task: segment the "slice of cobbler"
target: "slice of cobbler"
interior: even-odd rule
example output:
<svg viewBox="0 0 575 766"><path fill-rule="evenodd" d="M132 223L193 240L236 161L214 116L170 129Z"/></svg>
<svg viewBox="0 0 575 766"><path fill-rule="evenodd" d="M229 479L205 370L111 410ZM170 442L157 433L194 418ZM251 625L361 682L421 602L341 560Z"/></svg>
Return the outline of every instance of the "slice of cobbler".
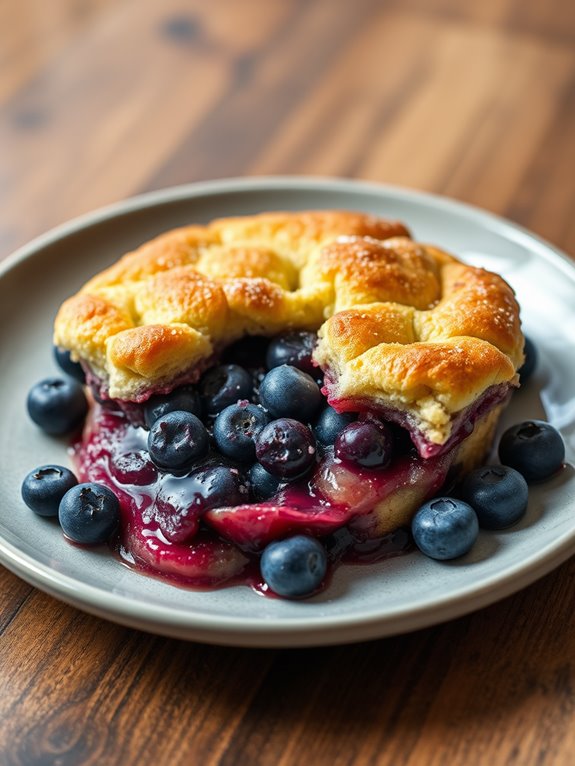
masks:
<svg viewBox="0 0 575 766"><path fill-rule="evenodd" d="M276 213L218 220L169 232L135 250L95 277L61 307L55 323L55 343L81 362L97 401L76 454L81 479L106 483L119 495L123 509L122 544L125 557L146 569L196 583L220 583L240 576L267 543L300 532L328 539L344 527L356 542L382 537L408 524L418 505L444 487L447 477L481 463L489 449L500 412L505 405L523 359L523 340L514 293L500 276L467 265L435 247L414 243L404 225L361 213L332 212ZM164 463L157 457L170 439L169 424L153 422L170 410L190 412L208 433L208 446L189 463ZM195 421L188 418L187 449L194 440ZM157 454L154 439L164 445Z"/></svg>

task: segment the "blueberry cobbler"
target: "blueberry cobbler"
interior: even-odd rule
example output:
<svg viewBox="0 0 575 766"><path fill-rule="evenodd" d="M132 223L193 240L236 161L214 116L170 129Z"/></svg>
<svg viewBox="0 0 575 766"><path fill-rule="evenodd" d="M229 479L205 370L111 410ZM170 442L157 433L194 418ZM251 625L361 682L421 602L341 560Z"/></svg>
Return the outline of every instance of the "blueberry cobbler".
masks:
<svg viewBox="0 0 575 766"><path fill-rule="evenodd" d="M519 379L518 370L525 358L518 307L512 290L500 276L465 264L438 248L413 242L405 225L358 212L273 213L218 220L169 232L126 255L63 304L55 320L55 349L62 368L86 384L85 388L70 377L44 380L29 393L30 416L49 433L66 433L83 424L83 432L73 446L75 471L48 465L29 474L23 485L24 500L40 514L58 515L66 536L79 544L110 542L127 564L182 585L206 588L243 582L284 597L306 596L320 589L339 560L375 560L407 549L423 523L422 511L458 522L455 556L467 551L476 533L478 513L465 500L438 496L480 466L491 446L498 419ZM476 481L504 486L524 512L526 489L522 474L500 466Z"/></svg>

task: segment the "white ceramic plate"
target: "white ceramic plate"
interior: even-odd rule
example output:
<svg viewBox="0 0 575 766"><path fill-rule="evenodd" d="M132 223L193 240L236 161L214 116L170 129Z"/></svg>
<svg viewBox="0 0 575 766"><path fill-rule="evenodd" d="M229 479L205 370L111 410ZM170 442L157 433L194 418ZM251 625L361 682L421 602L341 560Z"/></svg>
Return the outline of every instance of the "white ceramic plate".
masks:
<svg viewBox="0 0 575 766"><path fill-rule="evenodd" d="M431 625L487 605L531 583L575 553L575 308L575 267L562 254L538 238L508 222L467 206L429 195L377 185L328 179L268 178L203 183L145 195L78 219L41 237L0 265L0 561L15 573L41 589L84 610L129 626L186 639L245 646L285 646L334 644L385 636ZM90 276L115 260L119 255L164 230L191 222L205 222L216 216L246 214L275 209L295 210L321 208L356 209L405 220L419 240L434 242L472 262L503 273L519 295L525 328L540 349L540 365L530 385L516 395L506 417L507 424L531 417L544 417L561 430L566 441L568 466L551 482L532 488L527 516L516 528L500 533L482 533L472 553L458 562L440 564L415 553L370 566L340 567L326 592L302 603L260 597L245 586L204 593L182 589L128 570L109 555L75 548L65 542L55 522L34 516L19 499L23 475L41 463L66 461L66 443L41 435L25 415L25 396L32 383L56 371L51 355L51 325L58 305Z"/></svg>

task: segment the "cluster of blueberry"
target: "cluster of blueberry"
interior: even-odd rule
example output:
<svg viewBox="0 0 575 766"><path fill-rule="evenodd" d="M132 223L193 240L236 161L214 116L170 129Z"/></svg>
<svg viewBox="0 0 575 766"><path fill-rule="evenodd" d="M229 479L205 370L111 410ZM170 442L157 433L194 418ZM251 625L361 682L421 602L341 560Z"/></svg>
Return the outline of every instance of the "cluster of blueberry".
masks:
<svg viewBox="0 0 575 766"><path fill-rule="evenodd" d="M143 407L149 460L147 467L164 473L183 495L175 505L185 509L170 540L184 540L196 532L198 519L187 515L189 503L200 504L199 514L211 509L268 500L288 483L302 479L313 469L322 453L332 449L336 459L368 469L385 469L402 445L397 429L369 416L338 413L325 402L311 357L316 338L312 333L290 333L265 342L259 338L243 341L227 352L227 362L206 372L196 387L184 386L167 395L153 395ZM479 526L492 529L508 527L522 517L527 505L527 481L543 480L556 471L565 456L561 436L547 423L531 421L510 429L500 443L501 466L488 466L472 473L463 484L460 497L436 498L422 506L413 520L412 533L417 546L427 555L437 559L447 559L466 554L476 539ZM67 538L84 545L105 542L114 536L120 521L119 501L109 488L94 483L78 484L76 477L64 466L46 465L31 471L22 483L22 498L38 515L57 516ZM268 544L260 558L261 577L276 594L286 597L302 597L318 590L328 569L325 545L309 535L296 535ZM32 388L28 397L28 411L33 421L49 434L62 435L79 428L88 410L82 368L70 360L69 354L55 348L56 360L69 377L45 379ZM534 367L534 347L529 343L528 363L521 373L523 383ZM259 346L262 353L260 363L254 366ZM188 484L193 497L185 495Z"/></svg>
<svg viewBox="0 0 575 766"><path fill-rule="evenodd" d="M425 555L438 560L449 560L466 554L475 543L480 527L489 530L508 528L518 522L526 512L528 501L528 484L547 480L559 470L565 458L565 449L561 434L547 422L532 419L510 427L501 437L498 448L501 465L488 465L472 471L464 480L459 490L459 497L441 497L430 500L419 509L412 522L412 536L417 546ZM525 362L519 373L522 386L526 383L536 368L537 352L532 341L526 337Z"/></svg>
<svg viewBox="0 0 575 766"><path fill-rule="evenodd" d="M459 497L441 497L430 500L419 509L412 522L412 535L417 546L425 555L438 560L449 560L463 555L471 549L477 538L480 527L489 530L505 529L518 522L526 512L528 501L528 483L544 481L557 472L563 463L565 452L563 440L557 430L547 422L532 420L512 426L503 435L500 441L498 454L502 464L481 467L470 473L464 480L460 488Z"/></svg>
<svg viewBox="0 0 575 766"><path fill-rule="evenodd" d="M116 532L120 519L120 508L118 498L106 487L89 483L79 484L75 475L67 467L51 464L38 467L27 475L22 484L22 497L27 506L40 516L57 517L66 537L75 542L83 544L96 544L110 539ZM61 436L71 433L81 426L88 411L88 402L84 392L85 375L81 365L72 361L69 352L54 347L55 360L66 374L66 378L56 377L46 378L33 386L28 395L27 406L29 416L48 435Z"/></svg>
<svg viewBox="0 0 575 766"><path fill-rule="evenodd" d="M149 455L157 468L177 475L190 471L212 452L246 472L252 500L265 500L276 493L280 484L300 479L308 473L317 462L318 447L331 445L341 432L355 417L339 413L325 403L311 360L314 337L312 333L292 333L272 340L267 349L264 366L248 369L236 363L223 364L211 369L202 377L197 388L184 387L164 396L153 396L144 407L145 422L149 429L148 442Z"/></svg>
<svg viewBox="0 0 575 766"><path fill-rule="evenodd" d="M259 341L238 344L226 354L233 361L208 370L196 387L184 386L167 395L153 395L143 407L143 420L148 431L147 444L149 458L159 471L177 477L188 476L196 504L200 498L202 510L265 500L273 496L282 485L302 478L317 464L318 453L334 445L340 456L366 466L385 466L391 459L393 438L384 424L354 423L355 415L339 414L326 404L311 357L316 338L313 333L298 332L280 336L267 343L259 366L254 369L254 353ZM43 466L27 474L21 492L28 507L44 516L57 516L66 537L79 544L96 544L111 539L119 523L119 505L111 490L96 484L78 484L73 474L64 466ZM27 402L30 418L46 432L55 436L73 432L82 424L88 410L82 369L62 349L55 349L56 360L68 377L43 379L30 390ZM287 589L273 579L277 564L277 547L263 553L262 576L279 595L301 595L317 588L326 573L325 548L313 538L295 537L281 543L298 562L304 556L306 564L297 584L292 575ZM243 356L250 360L249 369L237 363ZM183 535L193 532L183 524L176 534ZM178 488L184 491L184 482L178 482Z"/></svg>

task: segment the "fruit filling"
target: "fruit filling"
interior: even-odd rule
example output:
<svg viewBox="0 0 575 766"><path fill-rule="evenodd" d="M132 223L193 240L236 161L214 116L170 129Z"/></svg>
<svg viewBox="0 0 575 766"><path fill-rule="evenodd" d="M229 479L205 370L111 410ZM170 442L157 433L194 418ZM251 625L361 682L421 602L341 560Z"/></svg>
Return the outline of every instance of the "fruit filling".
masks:
<svg viewBox="0 0 575 766"><path fill-rule="evenodd" d="M267 587L261 573L269 569L267 549L279 541L293 540L299 556L315 562L315 551L296 541L303 537L321 540L328 566L340 560L372 561L408 549L410 535L393 521L396 505L414 510L443 486L454 458L455 448L423 459L414 447L408 432L371 411L338 413L322 395L321 371L312 364L314 334L301 332L280 336L265 344L258 338L250 344L243 341L227 351L223 363L206 371L196 386L183 386L167 394L155 394L144 403L119 410L113 402L94 403L81 438L73 447L79 481L100 484L114 492L120 504L119 554L126 563L185 585L207 588L241 581L265 592ZM317 564L314 592L326 578L326 567ZM387 516L390 528L382 527L381 518Z"/></svg>
<svg viewBox="0 0 575 766"><path fill-rule="evenodd" d="M38 516L57 517L65 537L79 545L111 544L125 564L183 586L212 588L241 582L262 593L289 598L307 597L324 587L338 562L370 563L402 553L415 546L432 559L447 560L465 555L475 543L479 529L502 529L517 523L527 511L529 481L544 481L559 471L566 455L562 436L548 423L532 420L508 428L499 442L500 465L483 466L469 472L489 442L501 407L494 407L506 393L492 387L462 416L457 438L439 450L422 452L416 438L380 410L372 411L360 403L356 411L336 411L323 397L327 388L312 360L315 336L310 333L292 333L269 340L261 338L244 339L226 351L219 365L204 372L197 384L157 393L140 404L96 400L90 408L84 392L84 370L59 348L54 357L68 378L45 378L30 389L27 402L29 416L46 434L72 434L84 423L83 433L73 446L77 476L64 466L45 465L32 470L22 482L22 499ZM439 491L449 489L463 472L456 496L439 496ZM484 412L471 439L463 439ZM530 371L520 370L524 383Z"/></svg>
<svg viewBox="0 0 575 766"><path fill-rule="evenodd" d="M364 468L342 461L328 448L309 474L293 482L276 481L270 499L258 500L266 490L262 482L252 481L253 467L235 464L212 449L198 465L183 474L171 473L156 467L146 447L151 432L131 424L124 415L96 405L92 412L83 437L74 448L78 476L82 482L95 482L111 489L120 501L121 516L119 553L125 562L184 584L202 587L244 582L265 591L264 583L259 579L257 561L268 544L295 535L305 535L323 539L331 559L362 560L369 549L371 562L376 559L376 549L385 557L409 548L409 536L402 530L390 532L380 538L368 539L366 522L377 505L410 488L419 501L438 490L445 478L451 461L445 457L423 461L413 454L399 456L384 470ZM334 533L345 529L347 535L334 538Z"/></svg>

